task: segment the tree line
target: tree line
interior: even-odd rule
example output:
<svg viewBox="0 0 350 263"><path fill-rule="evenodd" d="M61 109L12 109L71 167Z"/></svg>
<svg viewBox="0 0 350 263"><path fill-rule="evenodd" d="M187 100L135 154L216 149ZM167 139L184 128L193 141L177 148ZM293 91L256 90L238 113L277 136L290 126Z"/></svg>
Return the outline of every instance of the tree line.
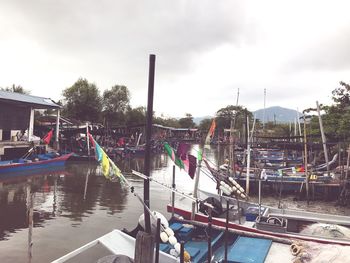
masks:
<svg viewBox="0 0 350 263"><path fill-rule="evenodd" d="M101 92L96 85L83 78L79 78L72 86L63 90L62 94L62 98L58 103L63 107L62 112L62 116L83 122L102 123L109 127L139 125L145 124L146 120L146 108L142 106L133 108L130 104L131 93L125 85L115 85ZM350 85L344 82L339 82L340 86L332 91L333 105L321 105L324 128L327 138L331 141L347 141L350 136ZM247 118L251 127L254 116L245 106L239 106L229 105L218 110L215 115L217 128L221 132L225 129L229 129L233 123L233 128L240 129L246 124ZM162 116L154 117L154 123L166 126L178 128L198 128L204 131L208 130L213 119L208 118L201 121L199 125L194 123L192 114L186 112L185 116L179 119L166 117ZM308 117L307 134L319 135L320 131L317 113L315 108L308 108L303 111L303 114ZM265 124L266 130L274 131L275 135L284 136L292 136L292 132L289 124L277 123L270 122ZM10 87L0 89L8 91L28 94L31 92L20 86L13 85ZM256 120L256 130L261 130L263 124L258 120Z"/></svg>

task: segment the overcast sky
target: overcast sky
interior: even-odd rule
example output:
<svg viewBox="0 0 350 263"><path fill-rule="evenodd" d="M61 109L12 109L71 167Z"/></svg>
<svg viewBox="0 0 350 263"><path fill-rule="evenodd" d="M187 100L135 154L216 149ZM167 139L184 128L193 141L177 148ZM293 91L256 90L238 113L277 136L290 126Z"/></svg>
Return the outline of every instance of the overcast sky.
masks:
<svg viewBox="0 0 350 263"><path fill-rule="evenodd" d="M281 106L299 110L315 106L316 99L323 103L331 103L331 91L339 86L339 81L350 82L350 1L294 1L172 0L55 0L1 0L0 8L0 88L14 84L22 86L34 95L50 97L55 100L61 99L62 89L72 86L80 76L96 84L102 92L116 84L126 85L131 92L131 103L133 107L146 105L147 95L149 53L156 54L156 68L154 109L158 115L181 117L187 112L195 116L214 115L219 108L235 103L238 87L240 91L239 103L252 111L263 107L263 92L267 91L266 106Z"/></svg>

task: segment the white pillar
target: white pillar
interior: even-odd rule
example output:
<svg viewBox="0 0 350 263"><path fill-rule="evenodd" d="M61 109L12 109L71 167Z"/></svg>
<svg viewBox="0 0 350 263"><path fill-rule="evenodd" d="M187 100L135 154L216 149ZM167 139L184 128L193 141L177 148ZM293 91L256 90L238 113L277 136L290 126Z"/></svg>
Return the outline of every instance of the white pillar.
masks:
<svg viewBox="0 0 350 263"><path fill-rule="evenodd" d="M57 151L59 148L59 132L60 116L60 109L57 109L56 124L55 140L56 147Z"/></svg>
<svg viewBox="0 0 350 263"><path fill-rule="evenodd" d="M36 111L32 108L30 108L30 118L29 122L28 135L28 141L30 141L30 139L31 139L33 135L34 123L34 111Z"/></svg>

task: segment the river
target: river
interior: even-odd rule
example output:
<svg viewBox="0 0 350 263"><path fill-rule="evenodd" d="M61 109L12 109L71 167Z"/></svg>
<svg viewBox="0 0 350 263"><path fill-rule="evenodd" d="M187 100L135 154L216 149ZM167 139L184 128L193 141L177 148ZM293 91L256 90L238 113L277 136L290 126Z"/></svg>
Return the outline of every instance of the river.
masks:
<svg viewBox="0 0 350 263"><path fill-rule="evenodd" d="M133 229L137 224L138 218L143 212L143 206L130 191L126 185L119 182L111 182L103 177L99 166L86 162L67 163L65 168L23 177L10 177L0 181L0 262L29 262L28 249L28 228L27 205L28 198L27 191L31 191L33 196L34 224L32 239L32 255L31 262L49 262L114 229ZM350 215L349 208L335 207L334 203L312 202L307 207L306 202L294 201L292 196L288 196L281 199L282 204L288 207L338 214ZM159 154L152 157L151 164L151 174L155 178L170 185L172 177L173 164L166 154ZM136 192L142 197L143 193L143 180L131 174L131 169L143 171L143 158L124 159L117 163L130 183L134 186ZM171 192L151 182L150 187L151 209L158 211L169 217L166 207L170 200ZM193 180L184 172L176 168L176 186L187 193L193 189ZM216 147L207 152L207 158L212 161L213 165L217 163L217 155L221 162L226 153L227 149L221 149L219 156ZM273 196L268 196L262 200L267 204L276 205L278 200ZM201 187L205 187L208 177L201 176ZM191 152L196 153L197 146L193 146Z"/></svg>

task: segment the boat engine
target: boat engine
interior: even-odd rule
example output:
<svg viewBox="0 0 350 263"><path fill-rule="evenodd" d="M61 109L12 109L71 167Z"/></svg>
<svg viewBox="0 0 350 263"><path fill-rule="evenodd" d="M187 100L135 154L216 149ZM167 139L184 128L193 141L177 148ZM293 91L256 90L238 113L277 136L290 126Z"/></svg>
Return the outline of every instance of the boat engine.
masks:
<svg viewBox="0 0 350 263"><path fill-rule="evenodd" d="M206 199L205 198L204 203L207 203L213 206L213 208L211 212L211 214L213 217L217 217L220 216L223 212L223 208L221 202L217 199L213 197L210 197ZM202 203L200 203L199 210L201 212L208 215L209 213L209 208L205 205Z"/></svg>

